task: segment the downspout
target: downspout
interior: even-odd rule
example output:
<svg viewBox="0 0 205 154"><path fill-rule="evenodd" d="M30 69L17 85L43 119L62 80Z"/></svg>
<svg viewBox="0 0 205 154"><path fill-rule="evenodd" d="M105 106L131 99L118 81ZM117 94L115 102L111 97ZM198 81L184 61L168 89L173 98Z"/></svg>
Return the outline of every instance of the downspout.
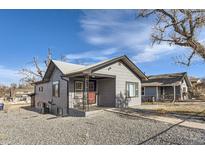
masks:
<svg viewBox="0 0 205 154"><path fill-rule="evenodd" d="M65 81L66 81L67 85L67 116L69 113L69 80L66 79L61 76L61 79Z"/></svg>

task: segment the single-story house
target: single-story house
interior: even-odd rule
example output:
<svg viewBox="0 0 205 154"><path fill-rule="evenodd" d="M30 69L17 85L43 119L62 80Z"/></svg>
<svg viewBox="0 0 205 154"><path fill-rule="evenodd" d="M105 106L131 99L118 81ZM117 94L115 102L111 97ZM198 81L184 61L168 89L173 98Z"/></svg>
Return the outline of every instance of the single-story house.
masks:
<svg viewBox="0 0 205 154"><path fill-rule="evenodd" d="M22 102L26 103L30 103L31 101L30 94L34 92L34 91L33 87L25 87L21 88L10 88L8 98L11 102L16 103L21 103L19 102L23 103Z"/></svg>
<svg viewBox="0 0 205 154"><path fill-rule="evenodd" d="M74 114L78 111L85 112L90 110L92 106L115 107L123 107L141 104L141 84L142 80L146 80L147 78L143 72L126 56L122 56L115 58L111 59L95 64L87 66L69 63L53 60L52 59L46 71L42 81L36 82L34 83L35 87L35 108L49 112L57 115L61 115Z"/></svg>
<svg viewBox="0 0 205 154"><path fill-rule="evenodd" d="M198 85L195 85L196 92L197 92L199 100L200 99L205 100L205 83L203 80L202 82L197 84Z"/></svg>
<svg viewBox="0 0 205 154"><path fill-rule="evenodd" d="M194 76L189 76L189 79L192 85L192 87L195 87L196 85L201 83L201 82L200 78L192 77Z"/></svg>
<svg viewBox="0 0 205 154"><path fill-rule="evenodd" d="M192 90L191 94L193 98L199 98L200 94L201 96L201 91L199 90L198 85L200 85L202 82L200 78L192 77L194 76L189 76L189 79L192 85Z"/></svg>
<svg viewBox="0 0 205 154"><path fill-rule="evenodd" d="M148 76L148 80L142 82L142 101L181 101L189 99L189 93L191 90L192 86L190 81L188 77L186 72L182 72L184 73L163 74L159 75L154 75Z"/></svg>

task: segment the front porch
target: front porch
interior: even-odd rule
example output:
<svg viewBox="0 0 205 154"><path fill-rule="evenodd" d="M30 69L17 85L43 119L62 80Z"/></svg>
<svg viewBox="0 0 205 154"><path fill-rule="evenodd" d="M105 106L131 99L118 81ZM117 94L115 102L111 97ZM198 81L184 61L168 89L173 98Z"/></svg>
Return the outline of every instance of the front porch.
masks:
<svg viewBox="0 0 205 154"><path fill-rule="evenodd" d="M149 102L153 102L157 101L164 102L168 101L169 102L182 101L187 99L188 98L187 93L183 92L182 88L178 85L177 86L173 85L174 86L170 85L172 86L164 86L148 87L144 87L147 89L144 89L144 94L146 90L148 91L147 93L149 94L142 96L143 101L145 102L145 101Z"/></svg>
<svg viewBox="0 0 205 154"><path fill-rule="evenodd" d="M115 107L115 76L106 75L102 74L93 74L91 75L80 75L70 76L69 79L69 115L80 116L85 116L101 111L110 107Z"/></svg>

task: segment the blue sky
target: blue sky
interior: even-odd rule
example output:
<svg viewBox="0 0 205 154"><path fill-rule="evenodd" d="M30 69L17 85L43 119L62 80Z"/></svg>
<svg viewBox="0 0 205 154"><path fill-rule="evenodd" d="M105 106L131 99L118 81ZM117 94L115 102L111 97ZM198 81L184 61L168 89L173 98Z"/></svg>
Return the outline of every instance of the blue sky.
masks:
<svg viewBox="0 0 205 154"><path fill-rule="evenodd" d="M148 75L153 74L177 72L187 71L189 75L201 77L205 77L205 64L200 58L196 57L191 67L180 66L175 64L174 58L191 51L189 49L172 46L165 44L151 46L150 36L152 25L152 19L135 19L135 11L131 10L0 10L0 84L5 84L7 85L13 82L18 82L21 77L17 72L23 67L32 67L30 62L31 62L33 56L37 56L42 64L47 54L47 49L51 47L53 54L52 59L59 59L62 55L66 55L70 62L84 64L86 65L110 58L126 54L129 57L136 63L139 68ZM200 31L200 39L205 41L205 31Z"/></svg>

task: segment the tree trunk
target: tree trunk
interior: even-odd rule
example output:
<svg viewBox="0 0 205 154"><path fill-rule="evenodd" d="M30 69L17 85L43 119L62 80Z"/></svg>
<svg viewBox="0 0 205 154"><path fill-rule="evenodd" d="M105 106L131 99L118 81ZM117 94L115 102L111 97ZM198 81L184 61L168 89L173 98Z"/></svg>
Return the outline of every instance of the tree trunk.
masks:
<svg viewBox="0 0 205 154"><path fill-rule="evenodd" d="M190 46L191 47L195 50L196 54L200 55L205 61L205 46L204 46L200 43L198 41L191 39L193 40L188 41Z"/></svg>

